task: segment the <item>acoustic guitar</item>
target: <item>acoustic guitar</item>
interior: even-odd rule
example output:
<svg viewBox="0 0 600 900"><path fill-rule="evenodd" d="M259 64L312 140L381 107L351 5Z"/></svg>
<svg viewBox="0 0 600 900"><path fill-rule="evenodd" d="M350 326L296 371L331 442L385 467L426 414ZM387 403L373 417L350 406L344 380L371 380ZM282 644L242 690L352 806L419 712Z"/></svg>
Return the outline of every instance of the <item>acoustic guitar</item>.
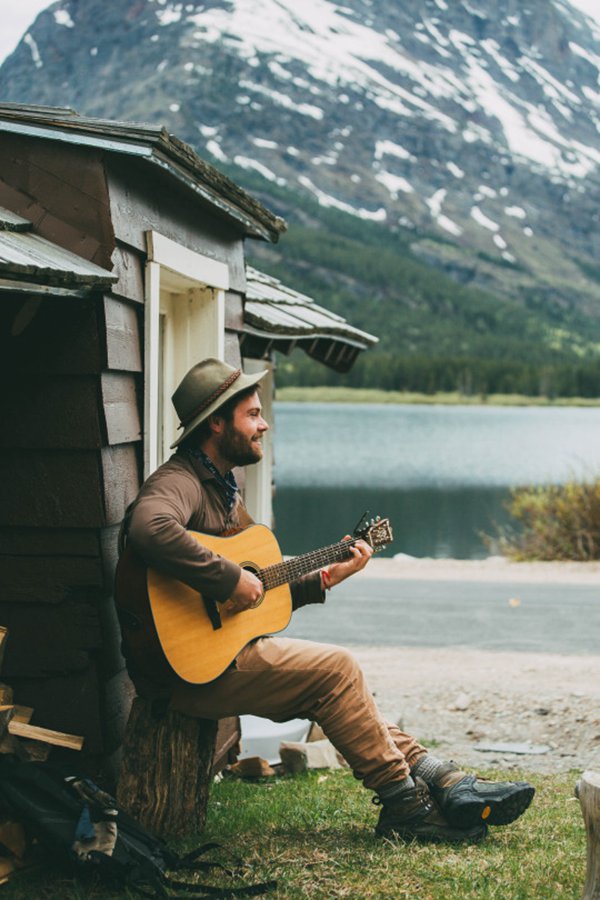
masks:
<svg viewBox="0 0 600 900"><path fill-rule="evenodd" d="M252 525L235 534L226 537L189 532L204 547L254 573L264 585L264 593L254 608L234 613L226 602L216 603L184 583L151 568L146 569L126 547L118 566L115 595L123 629L138 655L151 652L156 656L156 646L144 646L144 631L153 624L163 654L172 669L184 681L199 684L212 681L226 669L245 645L255 638L283 630L289 623L293 611L289 583L334 562L339 562L351 556L350 547L359 539L366 540L375 551L381 549L393 539L388 519L373 520L352 537L309 553L284 561L275 536L265 525ZM128 615L142 624L140 628L127 627ZM151 621L147 608L151 609Z"/></svg>

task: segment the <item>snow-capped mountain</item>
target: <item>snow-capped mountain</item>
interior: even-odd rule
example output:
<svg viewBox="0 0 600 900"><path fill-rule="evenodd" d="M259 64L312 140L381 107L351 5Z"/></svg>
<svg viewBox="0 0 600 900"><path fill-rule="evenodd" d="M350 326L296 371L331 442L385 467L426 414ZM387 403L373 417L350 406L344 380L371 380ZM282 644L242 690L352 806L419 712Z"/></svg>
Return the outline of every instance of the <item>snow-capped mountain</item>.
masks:
<svg viewBox="0 0 600 900"><path fill-rule="evenodd" d="M522 291L536 291L600 317L597 259L600 251L598 220L600 177L600 29L564 0L349 0L187 0L59 0L40 17L0 70L1 99L70 106L88 114L164 123L217 165L233 165L259 174L271 184L312 194L322 206L338 208L364 220L414 230L414 253L460 278L516 298Z"/></svg>

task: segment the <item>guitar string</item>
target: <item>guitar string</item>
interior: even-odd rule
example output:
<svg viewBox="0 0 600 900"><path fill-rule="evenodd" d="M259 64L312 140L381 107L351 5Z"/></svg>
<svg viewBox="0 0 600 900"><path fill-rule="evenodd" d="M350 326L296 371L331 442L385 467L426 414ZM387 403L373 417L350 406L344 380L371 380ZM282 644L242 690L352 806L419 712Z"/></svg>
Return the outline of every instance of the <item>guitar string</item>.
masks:
<svg viewBox="0 0 600 900"><path fill-rule="evenodd" d="M296 557L291 560L278 563L266 567L258 572L257 576L262 582L266 590L285 584L313 571L331 562L341 560L349 556L349 548L356 542L357 538L339 542L324 548Z"/></svg>

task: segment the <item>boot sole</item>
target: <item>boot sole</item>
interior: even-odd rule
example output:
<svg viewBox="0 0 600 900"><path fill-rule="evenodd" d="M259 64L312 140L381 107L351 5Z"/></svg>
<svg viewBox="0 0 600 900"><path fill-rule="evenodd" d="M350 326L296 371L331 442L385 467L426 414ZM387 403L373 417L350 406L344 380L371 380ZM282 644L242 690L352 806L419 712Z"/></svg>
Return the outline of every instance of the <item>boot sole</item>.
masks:
<svg viewBox="0 0 600 900"><path fill-rule="evenodd" d="M475 844L479 843L484 840L487 834L487 826L479 821L469 829L458 828L454 834L450 828L447 834L425 833L421 834L409 831L404 832L394 829L383 829L375 828L375 835L392 841L399 840L405 843L410 843L414 841L421 843Z"/></svg>
<svg viewBox="0 0 600 900"><path fill-rule="evenodd" d="M510 824L522 815L530 805L536 790L528 785L516 789L510 794L502 798L484 797L479 797L462 801L457 799L443 808L443 813L446 818L453 826L461 828L470 828L482 823L493 826L500 826Z"/></svg>

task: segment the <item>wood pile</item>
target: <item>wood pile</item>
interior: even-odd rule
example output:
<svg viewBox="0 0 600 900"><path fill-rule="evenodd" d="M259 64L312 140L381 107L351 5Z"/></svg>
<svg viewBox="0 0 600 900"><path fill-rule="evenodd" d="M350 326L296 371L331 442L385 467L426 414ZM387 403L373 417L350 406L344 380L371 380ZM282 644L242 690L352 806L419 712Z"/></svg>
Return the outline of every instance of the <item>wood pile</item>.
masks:
<svg viewBox="0 0 600 900"><path fill-rule="evenodd" d="M84 740L82 736L65 733L30 724L35 709L14 703L12 687L0 683L0 753L9 753L28 761L45 761L54 746L76 750L81 750ZM29 864L28 855L29 847L23 827L19 822L3 817L0 809L0 884L5 883L14 871ZM8 630L0 625L0 668L8 634Z"/></svg>

